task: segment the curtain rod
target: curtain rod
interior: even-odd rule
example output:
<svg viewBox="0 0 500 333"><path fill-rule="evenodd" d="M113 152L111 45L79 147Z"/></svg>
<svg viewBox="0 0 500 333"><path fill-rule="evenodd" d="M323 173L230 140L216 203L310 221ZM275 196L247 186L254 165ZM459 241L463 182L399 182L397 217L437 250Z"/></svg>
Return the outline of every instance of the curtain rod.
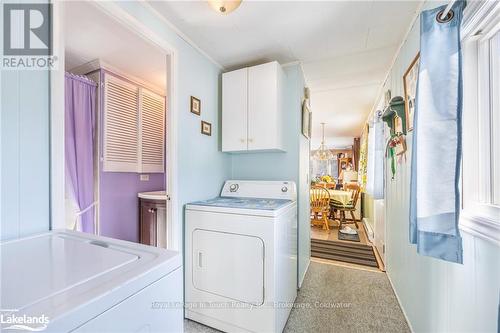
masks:
<svg viewBox="0 0 500 333"><path fill-rule="evenodd" d="M452 7L456 1L457 0L451 0L448 4L444 11L443 12L440 17L443 20L445 20L446 17L450 11Z"/></svg>

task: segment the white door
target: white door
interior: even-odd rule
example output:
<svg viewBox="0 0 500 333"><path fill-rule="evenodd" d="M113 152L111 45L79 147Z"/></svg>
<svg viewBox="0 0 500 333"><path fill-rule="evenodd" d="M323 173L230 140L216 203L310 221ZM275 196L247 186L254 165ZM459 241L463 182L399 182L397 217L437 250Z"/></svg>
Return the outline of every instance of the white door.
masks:
<svg viewBox="0 0 500 333"><path fill-rule="evenodd" d="M222 151L240 151L247 150L247 90L248 68L238 70L222 74Z"/></svg>
<svg viewBox="0 0 500 333"><path fill-rule="evenodd" d="M264 243L259 237L197 229L192 234L192 260L193 284L196 289L224 297L232 300L260 306L264 299Z"/></svg>
<svg viewBox="0 0 500 333"><path fill-rule="evenodd" d="M248 150L274 149L279 146L278 138L280 137L279 129L278 94L278 65L275 61L261 65L248 68Z"/></svg>

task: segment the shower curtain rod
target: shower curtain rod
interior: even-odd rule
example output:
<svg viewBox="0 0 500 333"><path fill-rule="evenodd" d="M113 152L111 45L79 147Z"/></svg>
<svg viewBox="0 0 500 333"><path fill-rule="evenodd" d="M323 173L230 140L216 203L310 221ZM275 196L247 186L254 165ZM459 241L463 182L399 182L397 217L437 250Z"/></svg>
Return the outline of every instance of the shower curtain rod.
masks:
<svg viewBox="0 0 500 333"><path fill-rule="evenodd" d="M441 15L440 17L443 21L445 19L452 7L456 1L457 0L451 0L448 4L447 6Z"/></svg>

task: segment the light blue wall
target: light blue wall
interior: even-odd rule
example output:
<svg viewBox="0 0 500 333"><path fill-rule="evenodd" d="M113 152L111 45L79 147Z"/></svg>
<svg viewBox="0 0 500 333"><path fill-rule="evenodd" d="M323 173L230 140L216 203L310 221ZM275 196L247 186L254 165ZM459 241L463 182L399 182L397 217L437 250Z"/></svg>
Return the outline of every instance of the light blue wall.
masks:
<svg viewBox="0 0 500 333"><path fill-rule="evenodd" d="M309 141L301 135L301 106L305 83L303 74L300 65L292 65L284 68L286 76L284 86L285 93L284 100L285 113L283 126L284 132L284 142L286 152L236 154L232 155L232 178L246 180L292 180L297 184L298 192L299 236L299 278L302 278L308 265L310 253L309 222L308 176L309 170Z"/></svg>
<svg viewBox="0 0 500 333"><path fill-rule="evenodd" d="M49 226L49 94L48 88L49 76L47 71L1 71L1 206L0 239L10 239L48 230Z"/></svg>
<svg viewBox="0 0 500 333"><path fill-rule="evenodd" d="M500 246L462 231L464 256L464 264L460 265L418 255L414 246L408 243L408 217L410 170L410 160L402 165L398 165L398 170L393 182L388 171L386 186L387 190L386 203L386 257L387 271L404 310L415 332L497 332L497 323L500 283ZM419 26L418 21L413 28L392 69L386 88L390 88L393 96L403 95L403 74L419 50ZM435 2L426 3L425 8L430 8L440 5ZM411 151L411 133L407 138ZM409 151L406 156L412 156Z"/></svg>

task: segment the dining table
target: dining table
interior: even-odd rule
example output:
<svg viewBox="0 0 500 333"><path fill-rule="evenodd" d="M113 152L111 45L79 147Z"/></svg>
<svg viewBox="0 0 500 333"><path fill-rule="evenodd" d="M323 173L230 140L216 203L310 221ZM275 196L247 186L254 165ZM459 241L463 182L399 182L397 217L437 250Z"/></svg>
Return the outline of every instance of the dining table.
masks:
<svg viewBox="0 0 500 333"><path fill-rule="evenodd" d="M331 189L326 188L325 190L328 191L329 195L331 201L335 201L339 202L344 205L346 205L350 202L352 198L352 194L348 191Z"/></svg>
<svg viewBox="0 0 500 333"><path fill-rule="evenodd" d="M351 201L352 197L352 196L351 192L347 191L330 189L327 189L328 192L330 196L330 200L339 202L344 205L346 205Z"/></svg>

